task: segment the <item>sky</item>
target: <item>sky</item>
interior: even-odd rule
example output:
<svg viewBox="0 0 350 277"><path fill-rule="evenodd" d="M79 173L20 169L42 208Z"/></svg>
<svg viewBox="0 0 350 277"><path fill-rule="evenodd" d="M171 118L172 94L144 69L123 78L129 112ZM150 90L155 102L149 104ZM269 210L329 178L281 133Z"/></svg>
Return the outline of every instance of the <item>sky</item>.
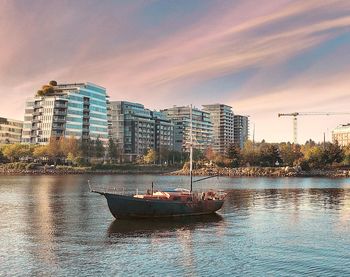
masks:
<svg viewBox="0 0 350 277"><path fill-rule="evenodd" d="M301 1L239 0L135 0L131 1L105 0L54 0L50 1L0 0L0 35L1 39L0 58L0 116L23 119L25 100L33 96L40 87L53 79L60 83L75 82L92 82L105 87L112 100L125 100L141 103L151 110L192 104L199 108L202 104L221 103L232 106L234 113L250 116L252 138L254 128L256 141L264 139L269 142L292 141L292 117L278 118L277 113L300 112L350 112L350 1L316 0ZM322 141L324 132L327 140L331 139L331 132L337 125L350 123L350 115L331 116L302 116L298 118L298 142L303 143L309 139Z"/></svg>

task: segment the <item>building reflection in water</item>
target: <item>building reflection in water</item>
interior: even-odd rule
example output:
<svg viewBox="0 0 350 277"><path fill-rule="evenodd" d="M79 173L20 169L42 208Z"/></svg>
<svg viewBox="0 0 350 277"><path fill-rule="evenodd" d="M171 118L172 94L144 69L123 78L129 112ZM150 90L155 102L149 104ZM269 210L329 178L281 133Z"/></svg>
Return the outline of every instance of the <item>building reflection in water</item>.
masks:
<svg viewBox="0 0 350 277"><path fill-rule="evenodd" d="M87 187L83 184L79 184L82 182L86 183L85 179L77 180L76 176L42 176L44 177L33 178L31 182L27 187L26 196L32 198L30 204L27 208L26 224L28 237L33 241L34 245L31 250L33 257L41 262L45 262L49 266L55 266L63 259L67 258L59 247L62 245L62 238L69 234L74 237L78 230L84 230L88 228L89 223L87 219L90 213L89 209L91 208L86 197ZM79 243L79 241L74 242Z"/></svg>

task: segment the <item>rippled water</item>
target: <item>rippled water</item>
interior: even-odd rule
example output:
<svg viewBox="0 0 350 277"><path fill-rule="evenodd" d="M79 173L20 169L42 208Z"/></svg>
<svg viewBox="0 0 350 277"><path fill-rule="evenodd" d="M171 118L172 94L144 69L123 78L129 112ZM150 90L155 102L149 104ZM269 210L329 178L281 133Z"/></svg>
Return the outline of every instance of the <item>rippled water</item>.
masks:
<svg viewBox="0 0 350 277"><path fill-rule="evenodd" d="M326 276L350 276L350 179L294 178L223 178L206 180L201 183L200 188L222 188L228 192L227 200L218 215L173 220L151 221L116 221L110 214L104 197L88 192L87 181L90 177L94 183L112 184L120 188L124 187L131 191L146 189L153 180L158 188L185 186L187 177L136 176L76 176L44 177L0 177L0 275L12 275L71 276L75 275L106 276L126 275L187 276L293 276L297 275Z"/></svg>

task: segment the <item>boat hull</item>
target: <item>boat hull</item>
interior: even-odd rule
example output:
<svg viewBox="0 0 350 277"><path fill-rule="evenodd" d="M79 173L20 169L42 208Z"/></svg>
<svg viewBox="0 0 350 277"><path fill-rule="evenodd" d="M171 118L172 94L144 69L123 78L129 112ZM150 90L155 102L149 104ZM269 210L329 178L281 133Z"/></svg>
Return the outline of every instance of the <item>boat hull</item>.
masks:
<svg viewBox="0 0 350 277"><path fill-rule="evenodd" d="M115 194L103 193L107 200L108 206L111 212L115 218L152 218L175 217L210 214L214 213L221 208L224 202L223 200L202 200L194 202L189 201L187 202L158 200L148 200L132 197L134 196L128 196Z"/></svg>

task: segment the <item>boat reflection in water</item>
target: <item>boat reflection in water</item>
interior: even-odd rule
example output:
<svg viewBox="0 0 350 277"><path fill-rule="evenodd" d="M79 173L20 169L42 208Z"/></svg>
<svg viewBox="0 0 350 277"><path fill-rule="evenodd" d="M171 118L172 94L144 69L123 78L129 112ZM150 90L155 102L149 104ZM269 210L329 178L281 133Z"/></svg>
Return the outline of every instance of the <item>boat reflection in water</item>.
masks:
<svg viewBox="0 0 350 277"><path fill-rule="evenodd" d="M215 214L197 216L187 217L172 218L158 219L140 219L136 220L118 219L113 221L109 227L108 232L108 236L130 236L142 234L144 236L149 236L154 234L165 233L169 232L174 234L179 230L183 231L188 230L192 230L198 228L205 228L218 225L224 222L222 216L218 214L214 213Z"/></svg>

